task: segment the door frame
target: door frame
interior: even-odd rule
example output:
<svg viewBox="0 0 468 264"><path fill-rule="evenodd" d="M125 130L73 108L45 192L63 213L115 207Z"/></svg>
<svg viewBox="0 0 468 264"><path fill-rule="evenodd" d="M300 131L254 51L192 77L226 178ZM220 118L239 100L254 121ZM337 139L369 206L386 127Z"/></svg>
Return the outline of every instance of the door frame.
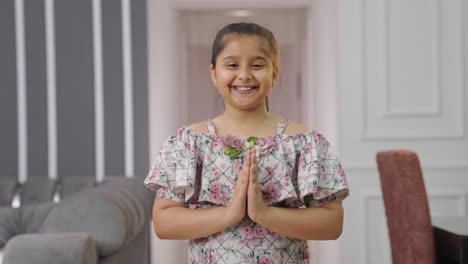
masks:
<svg viewBox="0 0 468 264"><path fill-rule="evenodd" d="M228 1L210 0L147 0L148 38L148 81L149 129L150 157L154 157L158 152L163 141L177 128L183 125L184 114L187 110L183 105L184 100L183 91L184 79L179 76L185 73L177 67L183 60L183 54L180 54L185 36L178 33L182 32L179 16L181 11L219 10L226 9L304 9L306 18L305 32L303 55L303 73L301 83L303 98L301 103L304 113L302 121L307 125L324 133L332 144L338 149L338 113L337 32L337 0L259 0L255 1L247 0ZM180 254L181 250L186 246L183 241L166 241L162 243L152 234L152 247L153 263L178 263L185 257L185 253ZM311 251L320 252L320 256L314 253L311 262L318 263L324 262L337 264L342 263L341 258L337 253L340 247L338 242L328 242L322 246L317 243L310 244Z"/></svg>

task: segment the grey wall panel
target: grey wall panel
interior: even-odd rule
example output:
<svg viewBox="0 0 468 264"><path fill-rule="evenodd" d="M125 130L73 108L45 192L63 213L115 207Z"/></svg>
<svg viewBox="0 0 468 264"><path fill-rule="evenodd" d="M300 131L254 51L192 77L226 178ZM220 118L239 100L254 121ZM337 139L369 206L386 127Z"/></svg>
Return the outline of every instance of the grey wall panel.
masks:
<svg viewBox="0 0 468 264"><path fill-rule="evenodd" d="M148 83L147 60L147 33L146 10L146 0L132 0L132 38L133 60L134 110L134 125L135 129L134 134L135 142L134 146L135 160L135 175L146 175L149 168L149 143L148 96Z"/></svg>
<svg viewBox="0 0 468 264"><path fill-rule="evenodd" d="M95 171L94 128L94 102L93 69L92 8L90 0L61 0L55 2L56 57L57 79L58 123L58 171L59 177L90 175L94 177Z"/></svg>
<svg viewBox="0 0 468 264"><path fill-rule="evenodd" d="M95 177L95 154L93 42L92 0L65 0L55 1L55 28L57 102L47 102L47 91L46 38L44 1L25 0L25 29L28 144L28 177L47 177L48 171L47 103L57 103L58 146L58 177L79 176ZM106 175L124 174L125 168L123 86L121 1L102 0L103 66ZM17 177L18 171L17 91L16 68L15 11L14 0L0 1L0 33L2 37L0 44L0 162L2 168L0 177ZM147 55L146 0L131 0L132 33L132 46L134 122L134 162L136 175L143 175L147 173L149 165L148 126Z"/></svg>
<svg viewBox="0 0 468 264"><path fill-rule="evenodd" d="M102 7L103 56L104 103L105 121L105 149L106 175L124 175L125 170L124 153L124 132L123 87L122 43L121 1L109 0L102 0Z"/></svg>
<svg viewBox="0 0 468 264"><path fill-rule="evenodd" d="M48 173L47 156L48 147L47 128L47 91L46 68L45 28L44 7L44 1L28 0L25 3L25 22L26 56L26 68L27 78L26 82L27 88L28 142L28 161L29 173L28 177L47 177Z"/></svg>
<svg viewBox="0 0 468 264"><path fill-rule="evenodd" d="M14 0L7 0L5 1L0 1L0 34L1 38L0 45L0 109L0 164L1 168L0 177L17 177L18 173L17 164L18 159L17 130L17 101L16 90L17 86L16 77L16 60L15 21Z"/></svg>

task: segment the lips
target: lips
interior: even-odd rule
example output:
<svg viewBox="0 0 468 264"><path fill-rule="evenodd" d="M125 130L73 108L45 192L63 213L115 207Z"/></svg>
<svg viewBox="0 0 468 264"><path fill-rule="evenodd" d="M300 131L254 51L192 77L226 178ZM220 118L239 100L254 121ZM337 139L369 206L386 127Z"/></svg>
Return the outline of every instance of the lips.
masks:
<svg viewBox="0 0 468 264"><path fill-rule="evenodd" d="M258 86L231 86L231 87L236 93L243 94L249 94L255 92L258 88Z"/></svg>

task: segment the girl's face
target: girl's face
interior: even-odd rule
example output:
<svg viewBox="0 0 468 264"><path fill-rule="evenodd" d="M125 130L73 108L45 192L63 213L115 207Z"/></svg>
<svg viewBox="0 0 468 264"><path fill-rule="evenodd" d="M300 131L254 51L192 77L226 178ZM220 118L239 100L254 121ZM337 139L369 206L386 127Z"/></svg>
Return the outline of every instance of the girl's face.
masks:
<svg viewBox="0 0 468 264"><path fill-rule="evenodd" d="M260 107L265 107L265 99L272 88L276 79L276 71L266 50L267 46L266 41L259 37L255 36L230 35L224 48L218 55L216 59L216 67L211 66L210 70L212 79L219 92L224 99L226 106L230 105L235 108L244 110L248 110Z"/></svg>

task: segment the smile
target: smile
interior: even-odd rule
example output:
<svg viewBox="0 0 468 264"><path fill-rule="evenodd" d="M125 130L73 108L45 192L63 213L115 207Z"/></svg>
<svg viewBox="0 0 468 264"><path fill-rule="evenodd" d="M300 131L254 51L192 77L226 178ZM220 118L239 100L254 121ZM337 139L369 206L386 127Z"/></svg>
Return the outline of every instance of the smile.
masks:
<svg viewBox="0 0 468 264"><path fill-rule="evenodd" d="M236 93L241 94L250 94L255 92L258 88L258 86L231 86L231 87Z"/></svg>

